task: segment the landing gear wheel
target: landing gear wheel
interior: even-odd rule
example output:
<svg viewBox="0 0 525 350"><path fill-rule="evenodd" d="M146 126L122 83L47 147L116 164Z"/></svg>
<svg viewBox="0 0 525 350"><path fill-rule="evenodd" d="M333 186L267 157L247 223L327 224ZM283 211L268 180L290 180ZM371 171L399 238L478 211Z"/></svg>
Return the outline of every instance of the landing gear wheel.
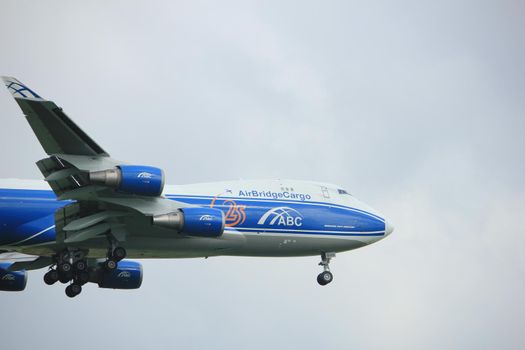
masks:
<svg viewBox="0 0 525 350"><path fill-rule="evenodd" d="M111 259L109 259L104 262L104 268L108 271L112 271L116 269L118 265L117 262Z"/></svg>
<svg viewBox="0 0 525 350"><path fill-rule="evenodd" d="M76 295L80 294L82 290L82 286L80 284L74 283L70 285L71 289L75 294Z"/></svg>
<svg viewBox="0 0 525 350"><path fill-rule="evenodd" d="M68 297L72 298L76 296L81 293L82 289L81 285L79 284L74 283L66 287L65 292Z"/></svg>
<svg viewBox="0 0 525 350"><path fill-rule="evenodd" d="M87 271L83 271L77 274L76 282L80 284L81 285L83 285L89 282L89 274Z"/></svg>
<svg viewBox="0 0 525 350"><path fill-rule="evenodd" d="M324 286L328 284L333 281L333 276L330 270L329 266L331 259L335 258L336 253L332 252L322 252L321 255L321 261L318 265L322 266L324 271L320 273L317 277L317 282L322 286Z"/></svg>
<svg viewBox="0 0 525 350"><path fill-rule="evenodd" d="M116 247L113 251L112 256L115 261L120 261L126 257L127 253L124 247Z"/></svg>
<svg viewBox="0 0 525 350"><path fill-rule="evenodd" d="M82 260L79 260L74 263L74 269L79 272L85 271L87 269L87 265L86 261Z"/></svg>
<svg viewBox="0 0 525 350"><path fill-rule="evenodd" d="M64 284L68 283L72 278L72 274L70 273L59 273L59 281Z"/></svg>
<svg viewBox="0 0 525 350"><path fill-rule="evenodd" d="M328 284L333 281L333 276L331 272L327 271L324 271L317 276L317 282L321 285L323 286Z"/></svg>
<svg viewBox="0 0 525 350"><path fill-rule="evenodd" d="M66 262L65 262L58 265L58 271L61 273L67 274L67 273L71 272L72 268L72 265L70 263Z"/></svg>
<svg viewBox="0 0 525 350"><path fill-rule="evenodd" d="M59 280L59 276L58 271L54 270L49 270L44 276L44 282L48 285L52 285L58 281Z"/></svg>

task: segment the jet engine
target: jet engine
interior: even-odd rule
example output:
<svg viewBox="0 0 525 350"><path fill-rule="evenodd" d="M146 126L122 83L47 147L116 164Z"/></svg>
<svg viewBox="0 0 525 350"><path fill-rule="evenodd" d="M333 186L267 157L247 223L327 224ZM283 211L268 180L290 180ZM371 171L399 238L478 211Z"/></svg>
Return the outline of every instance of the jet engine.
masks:
<svg viewBox="0 0 525 350"><path fill-rule="evenodd" d="M5 291L22 291L25 289L27 282L27 271L9 271L7 270L11 264L0 264L0 290Z"/></svg>
<svg viewBox="0 0 525 350"><path fill-rule="evenodd" d="M222 235L224 231L225 223L224 213L220 210L212 208L192 207L187 208L183 208L178 211L153 217L153 225L155 225L175 230L185 235L205 237L218 237Z"/></svg>
<svg viewBox="0 0 525 350"><path fill-rule="evenodd" d="M115 168L101 171L90 172L89 177L91 183L110 187L122 192L139 195L148 196L158 196L162 193L164 186L164 174L162 170L158 168L148 166L132 165L121 165Z"/></svg>
<svg viewBox="0 0 525 350"><path fill-rule="evenodd" d="M117 268L110 272L106 271L102 266L99 270L100 272L97 283L100 288L121 289L137 289L141 286L143 278L143 272L142 265L137 262L127 260L123 260L118 263Z"/></svg>

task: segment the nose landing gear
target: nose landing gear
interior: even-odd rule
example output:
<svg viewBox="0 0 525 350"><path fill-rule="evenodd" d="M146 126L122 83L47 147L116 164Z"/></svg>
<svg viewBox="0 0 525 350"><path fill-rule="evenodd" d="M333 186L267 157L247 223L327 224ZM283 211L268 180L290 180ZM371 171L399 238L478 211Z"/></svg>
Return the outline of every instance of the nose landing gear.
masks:
<svg viewBox="0 0 525 350"><path fill-rule="evenodd" d="M318 265L322 266L324 271L320 273L317 277L317 282L322 286L324 286L330 283L333 279L333 275L330 271L329 264L331 259L335 257L335 253L331 252L326 252L321 254L321 261Z"/></svg>

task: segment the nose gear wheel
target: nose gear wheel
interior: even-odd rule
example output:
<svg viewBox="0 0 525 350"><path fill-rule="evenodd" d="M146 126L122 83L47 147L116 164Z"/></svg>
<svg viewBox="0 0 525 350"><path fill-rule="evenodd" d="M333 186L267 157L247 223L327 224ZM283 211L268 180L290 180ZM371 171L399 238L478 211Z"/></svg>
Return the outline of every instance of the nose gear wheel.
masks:
<svg viewBox="0 0 525 350"><path fill-rule="evenodd" d="M321 261L318 265L322 266L324 271L320 273L317 277L317 281L321 286L325 286L333 281L333 275L330 271L329 264L331 259L335 257L335 253L331 252L323 252L321 255Z"/></svg>

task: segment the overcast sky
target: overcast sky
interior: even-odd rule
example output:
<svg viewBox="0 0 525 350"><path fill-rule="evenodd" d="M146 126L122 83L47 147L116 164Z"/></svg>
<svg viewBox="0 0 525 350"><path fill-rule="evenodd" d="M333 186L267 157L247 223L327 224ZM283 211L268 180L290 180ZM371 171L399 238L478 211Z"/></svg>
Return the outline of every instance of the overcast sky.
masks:
<svg viewBox="0 0 525 350"><path fill-rule="evenodd" d="M525 262L524 217L525 45L525 6L523 1L186 1L5 1L0 2L0 74L12 75L57 104L115 158L164 168L170 184L248 178L293 178L337 183L386 215L397 228L386 240L362 249L341 254L331 263L336 280L326 288L316 285L319 257L270 259L224 257L205 259L146 261L143 288L135 291L102 290L90 284L77 299L66 298L62 285L44 286L41 271L31 272L26 292L0 294L0 346L5 349L54 348L61 343L79 350L116 347L124 349L323 349L525 349ZM42 178L33 162L46 156L7 90L0 92L0 178Z"/></svg>

